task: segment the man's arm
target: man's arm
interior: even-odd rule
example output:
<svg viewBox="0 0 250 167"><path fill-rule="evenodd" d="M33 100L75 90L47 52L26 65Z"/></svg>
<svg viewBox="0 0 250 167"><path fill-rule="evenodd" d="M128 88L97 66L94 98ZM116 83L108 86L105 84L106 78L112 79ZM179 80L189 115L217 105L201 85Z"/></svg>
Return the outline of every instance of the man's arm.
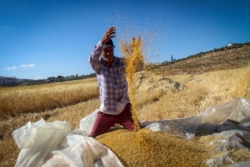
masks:
<svg viewBox="0 0 250 167"><path fill-rule="evenodd" d="M100 71L100 64L99 59L101 55L101 53L103 49L103 45L101 41L100 40L94 48L89 57L89 62L93 70L97 73Z"/></svg>
<svg viewBox="0 0 250 167"><path fill-rule="evenodd" d="M101 55L103 48L103 47L110 39L115 37L115 29L116 31L115 27L110 27L104 34L102 38L94 48L89 57L89 61L94 71L98 73L100 70L100 64L99 59Z"/></svg>

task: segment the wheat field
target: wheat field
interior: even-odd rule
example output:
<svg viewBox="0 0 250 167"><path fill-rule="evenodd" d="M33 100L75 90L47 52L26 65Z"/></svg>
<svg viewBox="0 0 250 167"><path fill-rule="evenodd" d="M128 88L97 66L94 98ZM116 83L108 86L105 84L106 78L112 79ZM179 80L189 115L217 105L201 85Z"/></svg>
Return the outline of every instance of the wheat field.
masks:
<svg viewBox="0 0 250 167"><path fill-rule="evenodd" d="M81 119L99 107L100 104L96 78L92 78L82 80L31 86L6 87L0 88L0 111L1 115L0 126L0 166L5 167L14 166L18 155L20 151L16 145L11 135L12 131L24 125L29 121L34 122L43 118L48 122L52 122L56 120L66 121L70 122L72 129L77 129ZM135 98L136 115L140 122L144 120L151 121L187 117L201 114L207 107L227 102L237 97L241 97L250 98L250 65L243 68L209 72L193 75L189 74L185 75L164 76L185 85L188 89L181 91L176 91L158 92L147 94L147 92L142 92L139 94L135 94Z"/></svg>
<svg viewBox="0 0 250 167"><path fill-rule="evenodd" d="M90 79L71 81L40 85L25 86L11 87L4 87L0 88L0 110L1 118L10 115L16 115L25 113L29 113L36 112L67 106L81 102L94 97L98 97L98 90L96 81L95 77Z"/></svg>

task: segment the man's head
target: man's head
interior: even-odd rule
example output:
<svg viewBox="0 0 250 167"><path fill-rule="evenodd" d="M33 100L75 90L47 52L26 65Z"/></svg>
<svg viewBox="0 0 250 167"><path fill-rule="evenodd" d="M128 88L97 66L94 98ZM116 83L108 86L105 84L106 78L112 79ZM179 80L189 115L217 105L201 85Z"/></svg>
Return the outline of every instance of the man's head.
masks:
<svg viewBox="0 0 250 167"><path fill-rule="evenodd" d="M115 46L113 45L113 41L110 39L105 45L103 48L104 48L102 52L102 56L103 60L107 62L108 63L112 63L114 55L114 48Z"/></svg>

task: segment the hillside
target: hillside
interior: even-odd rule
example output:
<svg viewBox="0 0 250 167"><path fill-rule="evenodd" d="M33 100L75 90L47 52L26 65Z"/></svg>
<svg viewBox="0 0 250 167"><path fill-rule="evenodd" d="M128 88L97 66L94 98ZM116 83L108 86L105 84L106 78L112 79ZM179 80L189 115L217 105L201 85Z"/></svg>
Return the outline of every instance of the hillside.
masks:
<svg viewBox="0 0 250 167"><path fill-rule="evenodd" d="M188 74L197 74L209 71L221 70L238 68L247 66L248 63L250 59L250 43L246 43L244 44L240 44L234 45L230 47L225 47L217 49L203 53L202 52L198 54L190 56L186 58L169 63L163 66L159 66L159 68L155 69L158 73L159 72L164 75Z"/></svg>

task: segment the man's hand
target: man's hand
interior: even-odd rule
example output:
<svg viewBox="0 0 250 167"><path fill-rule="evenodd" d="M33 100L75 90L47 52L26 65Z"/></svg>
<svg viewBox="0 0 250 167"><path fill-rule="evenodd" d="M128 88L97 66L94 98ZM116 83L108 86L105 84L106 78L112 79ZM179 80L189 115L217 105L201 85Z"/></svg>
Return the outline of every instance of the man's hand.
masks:
<svg viewBox="0 0 250 167"><path fill-rule="evenodd" d="M116 31L115 33L116 28L115 27L111 27L107 30L106 31L102 39L101 40L102 44L106 44L110 39L115 37L115 35Z"/></svg>

